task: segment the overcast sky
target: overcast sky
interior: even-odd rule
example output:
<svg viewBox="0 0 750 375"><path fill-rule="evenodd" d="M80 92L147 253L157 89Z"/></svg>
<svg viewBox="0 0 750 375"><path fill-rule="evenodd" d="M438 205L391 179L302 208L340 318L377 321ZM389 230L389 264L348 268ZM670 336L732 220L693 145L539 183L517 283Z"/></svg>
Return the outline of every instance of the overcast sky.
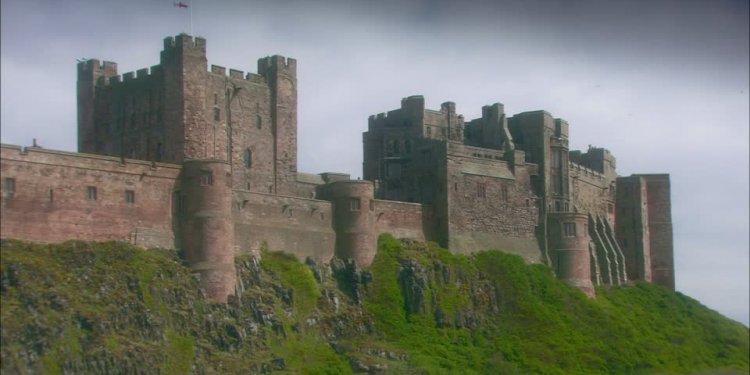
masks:
<svg viewBox="0 0 750 375"><path fill-rule="evenodd" d="M748 1L537 1L428 1L424 0L348 1L192 1L192 27L188 10L173 7L173 0L93 1L71 0L1 0L1 118L3 143L30 145L33 137L46 148L76 151L76 58L96 58L118 62L120 74L157 64L164 37L184 32L206 37L209 63L255 73L257 58L278 53L298 60L299 108L299 170L309 172L338 171L361 177L362 137L369 115L398 108L402 97L423 94L429 108L438 109L443 101L454 101L467 120L481 116L481 106L501 101L509 115L542 108L570 123L571 149L585 149L590 145L608 148L616 155L619 174L670 172L671 180L677 289L730 317L748 325L749 287L749 150Z"/></svg>

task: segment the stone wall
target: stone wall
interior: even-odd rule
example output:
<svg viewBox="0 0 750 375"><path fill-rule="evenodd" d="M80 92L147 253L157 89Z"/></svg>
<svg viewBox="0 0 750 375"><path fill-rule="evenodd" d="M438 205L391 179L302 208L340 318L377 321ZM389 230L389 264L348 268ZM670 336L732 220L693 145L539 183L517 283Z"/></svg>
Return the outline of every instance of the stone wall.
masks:
<svg viewBox="0 0 750 375"><path fill-rule="evenodd" d="M668 174L645 174L637 176L643 177L647 186L647 197L648 227L652 277L654 283L674 290L675 284L673 250L673 237L671 216L670 181Z"/></svg>
<svg viewBox="0 0 750 375"><path fill-rule="evenodd" d="M395 201L374 200L375 226L375 230L377 234L390 233L397 238L405 238L419 241L434 240L434 225L432 207L416 203L399 202Z"/></svg>
<svg viewBox="0 0 750 375"><path fill-rule="evenodd" d="M288 252L294 254L303 261L308 257L321 261L327 261L333 256L336 238L333 228L332 202L263 193L235 190L233 194L233 212L235 227L235 252L259 254L261 244L265 241L271 250Z"/></svg>
<svg viewBox="0 0 750 375"><path fill-rule="evenodd" d="M510 163L492 158L490 150L484 149L489 158L483 154L475 155L471 152L475 148L452 145L451 153L447 159L449 182L447 187L449 224L449 249L459 252L467 252L490 249L502 250L520 255L530 262L539 262L543 258L536 236L538 217L537 198L532 194L528 173L519 173L526 178L517 180Z"/></svg>
<svg viewBox="0 0 750 375"><path fill-rule="evenodd" d="M1 238L14 238L43 242L53 242L74 239L103 241L108 240L128 241L144 246L174 247L172 211L172 195L180 169L177 165L166 164L85 154L3 145L1 149L3 189L0 234Z"/></svg>
<svg viewBox="0 0 750 375"><path fill-rule="evenodd" d="M604 175L585 167L574 163L569 164L570 201L577 211L583 213L588 213L608 219L610 223L614 223L615 212L614 199L615 201L613 180L609 179Z"/></svg>

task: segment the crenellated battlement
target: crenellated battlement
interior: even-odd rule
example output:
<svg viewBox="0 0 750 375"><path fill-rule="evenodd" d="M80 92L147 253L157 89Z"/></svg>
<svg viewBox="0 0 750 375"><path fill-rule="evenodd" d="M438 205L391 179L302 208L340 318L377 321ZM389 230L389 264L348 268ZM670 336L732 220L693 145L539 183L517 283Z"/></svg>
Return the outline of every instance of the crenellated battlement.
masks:
<svg viewBox="0 0 750 375"><path fill-rule="evenodd" d="M201 49L205 52L206 44L206 40L201 37L194 37L187 34L183 33L176 36L169 36L164 39L164 51L177 50L187 48L196 48Z"/></svg>
<svg viewBox="0 0 750 375"><path fill-rule="evenodd" d="M93 73L98 71L103 72L107 71L117 73L117 63L109 61L105 61L101 62L97 59L89 59L84 61L80 61L77 65L78 70L79 74L87 72Z"/></svg>
<svg viewBox="0 0 750 375"><path fill-rule="evenodd" d="M262 58L258 60L258 74L266 77L274 72L285 72L296 77L296 59L286 57L278 55L273 55Z"/></svg>
<svg viewBox="0 0 750 375"><path fill-rule="evenodd" d="M216 75L224 77L228 77L232 79L248 81L253 83L262 84L266 84L267 82L266 78L259 74L248 72L249 73L244 73L240 70L229 68L229 75L227 75L227 68L221 66L215 65L211 65L210 73Z"/></svg>

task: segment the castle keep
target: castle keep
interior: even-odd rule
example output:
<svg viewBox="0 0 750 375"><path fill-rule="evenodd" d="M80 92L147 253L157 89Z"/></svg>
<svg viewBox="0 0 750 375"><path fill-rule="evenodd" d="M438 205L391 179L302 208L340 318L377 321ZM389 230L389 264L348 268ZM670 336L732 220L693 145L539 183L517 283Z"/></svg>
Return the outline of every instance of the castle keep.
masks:
<svg viewBox="0 0 750 375"><path fill-rule="evenodd" d="M272 248L326 262L334 256L351 259L361 266L369 264L375 255L377 235L387 232L399 237L438 242L456 252L468 253L486 249L498 249L523 256L527 261L548 263L557 276L593 297L593 285L625 283L630 280L646 280L674 289L669 175L663 174L617 176L615 157L606 149L590 148L585 152L569 150L569 124L545 111L526 112L507 117L501 103L484 106L481 118L465 120L448 101L438 110L427 109L421 96L404 97L398 109L371 116L364 136L363 180L353 180L345 173L308 174L297 171L297 80L295 59L274 56L258 60L257 75L207 64L205 39L183 34L165 39L159 65L119 76L116 63L90 60L78 64L78 153L8 145L1 146L2 196L1 237L47 242L71 239L129 241L138 245L180 248L212 300L225 301L235 288L234 255L258 252L264 241Z"/></svg>

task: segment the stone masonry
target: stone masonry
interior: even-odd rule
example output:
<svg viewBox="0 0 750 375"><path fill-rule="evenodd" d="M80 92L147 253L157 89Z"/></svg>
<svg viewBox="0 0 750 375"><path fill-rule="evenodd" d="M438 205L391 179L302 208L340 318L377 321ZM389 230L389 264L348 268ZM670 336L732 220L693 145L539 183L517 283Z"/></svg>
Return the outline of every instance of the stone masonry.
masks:
<svg viewBox="0 0 750 375"><path fill-rule="evenodd" d="M296 60L279 56L259 58L256 74L207 64L205 39L182 34L165 39L159 65L118 76L117 63L92 59L78 64L78 153L5 145L0 146L2 181L2 237L51 242L69 239L129 241L138 245L180 248L212 301L225 302L235 287L234 255L258 252L264 242L271 248L326 262L334 256L353 259L359 266L367 266L375 256L377 235L388 231L398 237L437 242L461 254L492 248L520 255L529 262L547 263L561 279L592 297L596 285L645 280L674 289L673 257L669 174L617 176L615 159L607 149L591 147L585 152L569 150L569 123L544 111L523 112L507 118L501 103L484 106L481 118L466 121L452 102L442 103L440 110L427 109L421 95L403 98L400 108L370 117L364 141L363 180L353 180L341 173L308 174L297 171L297 93Z"/></svg>

